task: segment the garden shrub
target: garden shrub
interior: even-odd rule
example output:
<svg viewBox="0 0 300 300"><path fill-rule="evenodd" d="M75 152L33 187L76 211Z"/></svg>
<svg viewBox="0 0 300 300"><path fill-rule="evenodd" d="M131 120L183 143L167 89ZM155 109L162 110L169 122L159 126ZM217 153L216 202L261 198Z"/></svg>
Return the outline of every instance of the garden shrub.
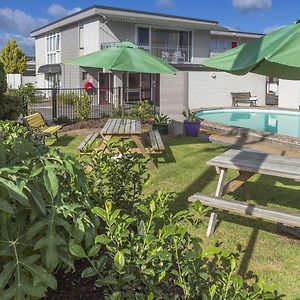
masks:
<svg viewBox="0 0 300 300"><path fill-rule="evenodd" d="M130 150L128 142L126 141L121 144L114 140L111 140L109 144L106 152L95 149L86 154L92 159L83 161L86 170L91 192L95 200L103 204L106 201L110 201L116 204L120 207L127 207L130 211L134 202L141 198L142 193L144 186L149 179L149 175L147 165L147 159L136 156L130 155Z"/></svg>
<svg viewBox="0 0 300 300"><path fill-rule="evenodd" d="M111 201L106 201L103 207L95 207L92 211L104 224L104 229L99 230L99 234L95 238L95 245L86 250L79 244L73 241L69 243L70 252L77 257L88 259L91 265L82 272L82 278L97 276L95 284L104 295L105 299L208 299L217 300L271 299L276 299L276 294L260 280L250 286L240 275L236 275L236 259L233 254L218 247L212 247L203 249L199 240L191 237L186 228L186 223L194 217L189 211L180 211L173 215L169 212L166 199L169 195L160 193L151 198L147 204L141 202L135 205L140 212L134 215L125 213L122 209L114 209ZM196 203L193 210L200 214L202 214L202 206Z"/></svg>
<svg viewBox="0 0 300 300"><path fill-rule="evenodd" d="M54 149L49 149L40 143L26 139L19 138L7 142L6 138L0 145L0 259L1 263L0 284L0 299L39 299L44 296L48 287L55 289L57 285L53 272L61 266L73 268L73 258L69 253L67 247L68 241L72 238L79 242L84 239L87 244L91 244L92 238L89 234L93 227L89 217L90 205L87 200L88 188L83 169L75 159Z"/></svg>
<svg viewBox="0 0 300 300"><path fill-rule="evenodd" d="M191 205L189 209L172 214L169 209L169 203L172 198L172 194L158 192L146 198L143 194L143 188L147 182L148 178L145 159L126 155L128 151L127 145L114 142L108 146L108 151L104 153L97 151L90 152L91 161L85 165L88 175L88 181L93 193L94 201L101 204L91 210L99 219L100 225L92 247L84 247L72 240L69 244L69 250L75 256L88 260L91 265L82 272L82 278L97 276L95 283L103 299L200 299L223 300L262 299L276 299L276 294L260 279L254 283L246 280L236 273L237 264L235 255L217 246L203 249L200 241L190 235L188 229L201 221L204 213L202 205L198 203Z"/></svg>
<svg viewBox="0 0 300 300"><path fill-rule="evenodd" d="M28 129L24 126L20 124L16 123L14 124L9 121L0 121L0 140L5 144L15 143L18 139L26 138L30 137L30 133Z"/></svg>
<svg viewBox="0 0 300 300"><path fill-rule="evenodd" d="M79 96L78 93L73 92L69 92L63 93L65 92L60 92L57 97L58 101L58 103L64 105L62 104L67 104L72 105L76 104L78 101Z"/></svg>
<svg viewBox="0 0 300 300"><path fill-rule="evenodd" d="M87 92L83 92L85 93L81 93L79 97L75 98L74 106L75 108L75 113L76 119L81 121L89 119L91 111L91 105L92 103L91 96L88 95Z"/></svg>
<svg viewBox="0 0 300 300"><path fill-rule="evenodd" d="M0 119L5 120L16 120L20 114L21 113L23 112L21 103L19 97L15 95L10 95L2 94L4 95L0 95L0 108L1 106L0 113Z"/></svg>
<svg viewBox="0 0 300 300"><path fill-rule="evenodd" d="M137 118L141 119L141 120L143 123L148 122L152 119L153 119L155 114L154 110L154 106L147 100L143 101L137 102L133 105L131 112L131 116Z"/></svg>
<svg viewBox="0 0 300 300"><path fill-rule="evenodd" d="M0 96L1 98L1 94L5 93L7 88L7 82L6 75L3 64L1 62L0 64Z"/></svg>

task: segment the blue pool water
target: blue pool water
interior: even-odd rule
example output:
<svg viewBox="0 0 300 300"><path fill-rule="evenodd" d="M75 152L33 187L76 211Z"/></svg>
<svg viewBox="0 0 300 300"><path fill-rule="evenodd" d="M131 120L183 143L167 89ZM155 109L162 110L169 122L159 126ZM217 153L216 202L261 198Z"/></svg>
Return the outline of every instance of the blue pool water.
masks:
<svg viewBox="0 0 300 300"><path fill-rule="evenodd" d="M250 109L221 109L219 110L209 110L198 112L196 113L199 118L210 121L224 124L232 126L235 126L253 129L272 133L276 133L290 136L295 137L300 137L300 113L287 111L282 111Z"/></svg>

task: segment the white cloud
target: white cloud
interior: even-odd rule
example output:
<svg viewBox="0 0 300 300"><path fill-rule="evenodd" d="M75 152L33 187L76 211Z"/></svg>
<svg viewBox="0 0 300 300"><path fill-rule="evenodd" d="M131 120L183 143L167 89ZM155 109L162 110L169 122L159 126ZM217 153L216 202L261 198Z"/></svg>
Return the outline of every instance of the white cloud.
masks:
<svg viewBox="0 0 300 300"><path fill-rule="evenodd" d="M29 37L24 36L19 34L3 33L1 34L0 35L0 46L1 48L5 46L8 40L10 40L13 38L15 38L19 47L21 48L23 52L29 55L33 55L34 53L34 39Z"/></svg>
<svg viewBox="0 0 300 300"><path fill-rule="evenodd" d="M272 0L232 0L232 3L233 7L237 9L243 13L246 13L256 11L261 11L270 10L272 7Z"/></svg>
<svg viewBox="0 0 300 300"><path fill-rule="evenodd" d="M174 4L173 0L156 0L155 4L157 5L155 6L166 8L171 8L175 6L175 2Z"/></svg>
<svg viewBox="0 0 300 300"><path fill-rule="evenodd" d="M284 27L286 25L272 25L274 26L269 26L264 29L263 32L263 33L267 34L277 30Z"/></svg>
<svg viewBox="0 0 300 300"><path fill-rule="evenodd" d="M53 17L57 18L61 18L79 11L82 10L80 7L76 7L72 9L68 10L62 6L58 4L52 4L47 10L48 14Z"/></svg>
<svg viewBox="0 0 300 300"><path fill-rule="evenodd" d="M8 32L12 32L23 35L29 35L30 32L35 29L44 25L48 22L48 20L41 18L35 18L18 9L14 10L13 10L9 8L0 8L0 29Z"/></svg>

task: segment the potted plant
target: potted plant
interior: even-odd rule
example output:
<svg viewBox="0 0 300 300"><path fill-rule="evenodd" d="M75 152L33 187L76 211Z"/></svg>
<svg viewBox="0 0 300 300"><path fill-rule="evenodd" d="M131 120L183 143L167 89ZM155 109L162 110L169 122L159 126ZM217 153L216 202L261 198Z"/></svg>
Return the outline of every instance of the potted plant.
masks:
<svg viewBox="0 0 300 300"><path fill-rule="evenodd" d="M161 134L167 135L168 133L168 128L170 120L168 116L166 115L160 114L156 114L154 117L154 122L152 126L153 131L154 130L158 130Z"/></svg>
<svg viewBox="0 0 300 300"><path fill-rule="evenodd" d="M194 137L198 136L199 131L200 129L201 119L198 118L195 112L190 112L190 110L187 111L189 112L183 111L183 115L186 119L184 121L184 126L185 132L187 136L194 136Z"/></svg>

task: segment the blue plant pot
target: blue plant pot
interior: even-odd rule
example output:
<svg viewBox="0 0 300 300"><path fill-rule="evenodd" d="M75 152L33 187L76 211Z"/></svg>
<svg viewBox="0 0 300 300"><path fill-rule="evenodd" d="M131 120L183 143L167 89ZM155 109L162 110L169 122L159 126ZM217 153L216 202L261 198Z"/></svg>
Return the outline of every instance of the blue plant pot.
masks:
<svg viewBox="0 0 300 300"><path fill-rule="evenodd" d="M187 136L191 136L195 137L199 135L198 134L200 130L200 120L195 122L187 121L189 120L184 120L184 126L185 132Z"/></svg>

